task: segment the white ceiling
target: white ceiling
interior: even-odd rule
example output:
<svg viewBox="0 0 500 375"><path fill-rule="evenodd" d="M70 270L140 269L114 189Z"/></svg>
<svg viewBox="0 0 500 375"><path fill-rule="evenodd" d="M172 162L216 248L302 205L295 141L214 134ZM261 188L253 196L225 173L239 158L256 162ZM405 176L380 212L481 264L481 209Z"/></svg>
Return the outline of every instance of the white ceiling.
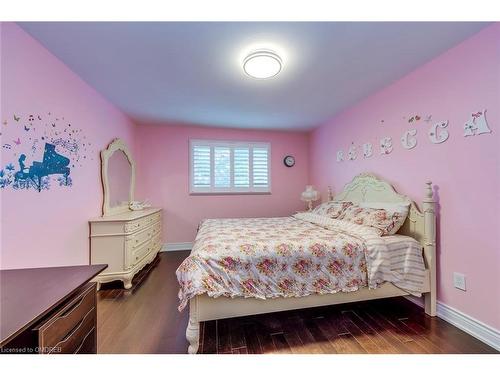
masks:
<svg viewBox="0 0 500 375"><path fill-rule="evenodd" d="M184 23L178 22L147 23L143 22L67 23L46 22L42 23L20 23L21 27L37 39L81 77L137 122L178 123L226 127L304 130L318 125L348 106L391 83L487 26L485 23L421 22L394 23L332 22L327 23L295 22ZM284 68L278 76L269 80L254 80L243 73L241 62L245 53L259 47L274 49L284 59Z"/></svg>

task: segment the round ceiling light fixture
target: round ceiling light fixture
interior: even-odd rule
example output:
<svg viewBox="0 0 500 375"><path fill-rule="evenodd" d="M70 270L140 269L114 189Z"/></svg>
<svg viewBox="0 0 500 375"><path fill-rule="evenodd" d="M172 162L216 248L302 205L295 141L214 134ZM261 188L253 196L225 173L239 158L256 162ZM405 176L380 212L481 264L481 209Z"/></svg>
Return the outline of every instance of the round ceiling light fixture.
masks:
<svg viewBox="0 0 500 375"><path fill-rule="evenodd" d="M243 69L247 75L253 78L260 79L266 79L271 78L275 76L281 71L283 63L281 58L274 51L263 49L250 53L244 60L243 63Z"/></svg>

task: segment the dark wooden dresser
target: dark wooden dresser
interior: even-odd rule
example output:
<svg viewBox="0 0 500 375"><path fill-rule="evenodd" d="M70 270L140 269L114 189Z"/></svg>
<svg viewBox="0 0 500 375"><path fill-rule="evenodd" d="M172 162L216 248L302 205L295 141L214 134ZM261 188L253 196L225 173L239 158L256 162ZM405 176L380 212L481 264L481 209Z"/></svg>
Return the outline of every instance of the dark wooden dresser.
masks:
<svg viewBox="0 0 500 375"><path fill-rule="evenodd" d="M96 283L88 282L108 266L106 265L93 265L89 266L79 266L4 270L0 271L0 353L59 354L80 354L97 352Z"/></svg>

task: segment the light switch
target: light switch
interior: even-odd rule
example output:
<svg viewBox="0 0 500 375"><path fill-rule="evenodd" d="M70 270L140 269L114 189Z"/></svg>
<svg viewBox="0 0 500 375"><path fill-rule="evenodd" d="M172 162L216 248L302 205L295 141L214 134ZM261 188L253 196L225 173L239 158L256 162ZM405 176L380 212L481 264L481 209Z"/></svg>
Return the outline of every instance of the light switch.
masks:
<svg viewBox="0 0 500 375"><path fill-rule="evenodd" d="M460 289L465 291L466 289L466 284L465 275L455 272L453 274L453 278L454 286L455 288Z"/></svg>

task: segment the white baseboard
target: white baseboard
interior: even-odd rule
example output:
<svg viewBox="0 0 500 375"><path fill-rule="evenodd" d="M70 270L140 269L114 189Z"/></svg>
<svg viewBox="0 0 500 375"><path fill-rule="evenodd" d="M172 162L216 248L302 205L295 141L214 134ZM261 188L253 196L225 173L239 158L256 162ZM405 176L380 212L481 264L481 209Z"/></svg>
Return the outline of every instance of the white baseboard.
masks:
<svg viewBox="0 0 500 375"><path fill-rule="evenodd" d="M441 302L437 301L437 316L488 345L500 351L500 331L464 313ZM416 304L424 308L423 300L419 298L408 296L407 299Z"/></svg>
<svg viewBox="0 0 500 375"><path fill-rule="evenodd" d="M182 242L178 243L169 243L163 244L161 251L160 249L161 252L168 251L176 251L187 250L191 250L193 246L193 242Z"/></svg>
<svg viewBox="0 0 500 375"><path fill-rule="evenodd" d="M489 345L497 350L500 350L500 332L494 328L481 322L476 319L438 301L437 306L437 315L444 320Z"/></svg>

